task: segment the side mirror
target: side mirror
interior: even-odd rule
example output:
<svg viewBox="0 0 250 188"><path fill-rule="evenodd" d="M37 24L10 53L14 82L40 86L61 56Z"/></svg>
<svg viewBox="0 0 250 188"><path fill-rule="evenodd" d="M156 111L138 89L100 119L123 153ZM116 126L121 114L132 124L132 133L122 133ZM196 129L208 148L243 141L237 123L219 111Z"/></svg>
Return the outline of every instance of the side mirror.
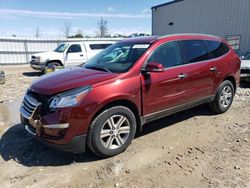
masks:
<svg viewBox="0 0 250 188"><path fill-rule="evenodd" d="M145 71L148 72L164 72L164 68L162 64L155 62L149 62L146 66Z"/></svg>

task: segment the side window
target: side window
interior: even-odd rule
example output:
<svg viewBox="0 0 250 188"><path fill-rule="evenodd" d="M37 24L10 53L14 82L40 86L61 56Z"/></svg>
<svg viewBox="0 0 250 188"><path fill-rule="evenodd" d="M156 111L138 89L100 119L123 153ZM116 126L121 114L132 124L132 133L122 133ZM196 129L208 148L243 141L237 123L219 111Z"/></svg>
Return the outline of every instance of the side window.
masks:
<svg viewBox="0 0 250 188"><path fill-rule="evenodd" d="M89 45L92 50L101 50L106 48L111 45L113 44L91 44Z"/></svg>
<svg viewBox="0 0 250 188"><path fill-rule="evenodd" d="M211 58L208 53L205 45L203 41L201 40L186 40L182 41L184 47L187 60L187 63L193 63L201 61L205 61L211 59Z"/></svg>
<svg viewBox="0 0 250 188"><path fill-rule="evenodd" d="M162 64L165 68L174 67L182 64L182 60L181 53L179 46L177 42L170 42L162 45L154 51L148 62L156 62Z"/></svg>
<svg viewBox="0 0 250 188"><path fill-rule="evenodd" d="M209 53L210 54L215 58L217 58L221 56L222 56L228 52L229 52L229 49L227 45L221 42L217 41L210 41L206 40L205 42L207 46Z"/></svg>
<svg viewBox="0 0 250 188"><path fill-rule="evenodd" d="M77 44L74 44L70 46L68 50L68 53L77 53L82 52L81 46Z"/></svg>

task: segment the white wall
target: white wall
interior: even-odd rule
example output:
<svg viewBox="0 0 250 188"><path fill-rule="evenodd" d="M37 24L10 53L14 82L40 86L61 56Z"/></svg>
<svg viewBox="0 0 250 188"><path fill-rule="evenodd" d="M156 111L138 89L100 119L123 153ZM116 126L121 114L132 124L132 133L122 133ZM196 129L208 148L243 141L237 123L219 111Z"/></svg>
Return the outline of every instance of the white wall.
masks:
<svg viewBox="0 0 250 188"><path fill-rule="evenodd" d="M71 39L43 39L29 38L7 37L0 37L0 65L19 64L25 64L29 63L32 54L40 52L49 51L51 51L55 49L59 43L65 42L82 41L92 41L101 40L118 41L122 39L116 38L93 38Z"/></svg>

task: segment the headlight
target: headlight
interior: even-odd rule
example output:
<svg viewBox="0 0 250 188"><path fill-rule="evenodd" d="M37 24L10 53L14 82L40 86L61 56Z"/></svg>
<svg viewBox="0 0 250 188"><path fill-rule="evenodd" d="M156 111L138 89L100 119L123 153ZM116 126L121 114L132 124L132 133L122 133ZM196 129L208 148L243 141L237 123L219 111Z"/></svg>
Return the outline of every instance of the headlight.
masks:
<svg viewBox="0 0 250 188"><path fill-rule="evenodd" d="M64 107L73 106L78 105L92 88L91 86L84 86L86 87L82 87L71 90L64 93L59 94L53 98L50 104L50 108L53 109Z"/></svg>
<svg viewBox="0 0 250 188"><path fill-rule="evenodd" d="M40 62L41 61L41 57L37 56L36 55L35 60L36 62Z"/></svg>

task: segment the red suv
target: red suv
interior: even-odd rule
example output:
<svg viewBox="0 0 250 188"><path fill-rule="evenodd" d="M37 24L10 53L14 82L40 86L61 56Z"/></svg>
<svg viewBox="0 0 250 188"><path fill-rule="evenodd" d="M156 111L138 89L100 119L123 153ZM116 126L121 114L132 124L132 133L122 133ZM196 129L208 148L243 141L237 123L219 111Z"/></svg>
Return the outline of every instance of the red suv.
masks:
<svg viewBox="0 0 250 188"><path fill-rule="evenodd" d="M182 34L180 35L170 35L162 37L143 37L125 40L112 45L91 59L81 67L65 69L43 76L32 84L25 95L20 111L22 123L27 131L43 142L61 150L77 153L83 152L87 146L95 153L102 157L109 157L123 152L131 142L136 132L141 130L144 124L163 117L205 103L209 103L212 109L217 113L223 113L227 111L232 103L234 95L240 79L240 59L224 40L214 36L195 34Z"/></svg>

